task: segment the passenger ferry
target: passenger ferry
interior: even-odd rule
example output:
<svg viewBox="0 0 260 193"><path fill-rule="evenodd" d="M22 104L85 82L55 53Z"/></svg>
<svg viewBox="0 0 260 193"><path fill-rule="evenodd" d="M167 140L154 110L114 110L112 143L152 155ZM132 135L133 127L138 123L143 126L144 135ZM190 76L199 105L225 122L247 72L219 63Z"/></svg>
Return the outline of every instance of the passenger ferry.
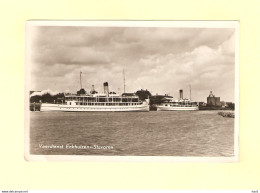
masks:
<svg viewBox="0 0 260 193"><path fill-rule="evenodd" d="M94 92L88 94L82 93L84 94L73 94L65 95L65 102L62 104L58 104L42 103L40 111L54 111L77 112L100 111L121 111L121 112L125 111L129 112L130 111L149 111L149 99L145 99L144 101L139 100L139 97L134 94L126 93L121 95L114 93L109 93L108 87L108 83L106 81L104 84L104 93L98 94L100 93Z"/></svg>
<svg viewBox="0 0 260 193"><path fill-rule="evenodd" d="M175 100L173 98L167 97L164 98L162 103L159 105L157 105L157 111L190 111L199 110L199 107L197 102L192 101L189 99L183 99L183 90L180 90L180 98Z"/></svg>

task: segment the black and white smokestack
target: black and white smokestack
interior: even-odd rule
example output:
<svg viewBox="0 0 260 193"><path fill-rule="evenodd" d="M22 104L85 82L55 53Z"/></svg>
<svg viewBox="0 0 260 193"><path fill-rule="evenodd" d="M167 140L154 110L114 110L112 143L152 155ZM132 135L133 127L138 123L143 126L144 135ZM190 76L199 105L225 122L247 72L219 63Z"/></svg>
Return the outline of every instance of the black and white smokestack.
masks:
<svg viewBox="0 0 260 193"><path fill-rule="evenodd" d="M183 90L181 88L179 91L180 96L180 100L184 99L183 98Z"/></svg>
<svg viewBox="0 0 260 193"><path fill-rule="evenodd" d="M104 84L104 93L106 93L107 97L109 95L108 82L104 82L103 86Z"/></svg>

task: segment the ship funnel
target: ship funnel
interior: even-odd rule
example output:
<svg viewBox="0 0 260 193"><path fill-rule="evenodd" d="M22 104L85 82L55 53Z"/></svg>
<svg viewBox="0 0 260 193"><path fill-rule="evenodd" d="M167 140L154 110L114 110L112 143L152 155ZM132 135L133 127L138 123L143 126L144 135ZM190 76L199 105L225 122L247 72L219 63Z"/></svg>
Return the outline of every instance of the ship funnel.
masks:
<svg viewBox="0 0 260 193"><path fill-rule="evenodd" d="M94 88L94 85L93 84L90 92L92 94L93 94L97 93Z"/></svg>
<svg viewBox="0 0 260 193"><path fill-rule="evenodd" d="M183 90L181 88L179 91L180 96L180 100L184 99L183 98Z"/></svg>
<svg viewBox="0 0 260 193"><path fill-rule="evenodd" d="M109 95L108 82L104 82L103 86L104 84L104 93L108 96Z"/></svg>

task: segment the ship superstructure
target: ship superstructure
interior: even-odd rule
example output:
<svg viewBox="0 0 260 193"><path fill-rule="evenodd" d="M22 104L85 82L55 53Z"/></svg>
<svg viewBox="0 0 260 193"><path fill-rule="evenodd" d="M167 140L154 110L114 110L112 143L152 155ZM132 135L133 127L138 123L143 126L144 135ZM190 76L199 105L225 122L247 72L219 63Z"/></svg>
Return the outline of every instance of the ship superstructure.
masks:
<svg viewBox="0 0 260 193"><path fill-rule="evenodd" d="M84 111L149 111L149 99L142 101L138 99L140 98L133 93L131 95L117 94L113 92L109 92L108 84L106 81L104 84L104 93L99 93L91 91L90 94L86 94L83 92L76 94L71 94L65 95L65 102L61 104L42 103L41 107L41 111L69 111L73 112Z"/></svg>

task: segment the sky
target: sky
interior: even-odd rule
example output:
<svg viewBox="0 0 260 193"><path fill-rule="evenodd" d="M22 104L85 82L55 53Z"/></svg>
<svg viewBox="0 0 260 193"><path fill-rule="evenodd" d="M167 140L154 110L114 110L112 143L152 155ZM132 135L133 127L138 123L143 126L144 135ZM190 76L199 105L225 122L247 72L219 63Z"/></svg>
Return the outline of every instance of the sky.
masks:
<svg viewBox="0 0 260 193"><path fill-rule="evenodd" d="M234 102L235 76L235 29L231 28L204 28L128 27L98 27L76 26L31 26L28 46L30 50L26 60L29 62L31 77L30 90L37 91L67 92L76 93L80 88L80 72L82 72L82 86L88 93L91 89L92 84L98 92L103 92L103 83L108 81L109 87L109 91L122 92L124 87L123 74L123 69L125 73L126 92L135 92L141 89L148 89L153 95L158 94L167 94L177 98L179 97L179 89L183 89L184 93L184 97L190 98L190 84L191 88L191 96L192 100L205 102L211 90L215 96L220 97L221 101Z"/></svg>

